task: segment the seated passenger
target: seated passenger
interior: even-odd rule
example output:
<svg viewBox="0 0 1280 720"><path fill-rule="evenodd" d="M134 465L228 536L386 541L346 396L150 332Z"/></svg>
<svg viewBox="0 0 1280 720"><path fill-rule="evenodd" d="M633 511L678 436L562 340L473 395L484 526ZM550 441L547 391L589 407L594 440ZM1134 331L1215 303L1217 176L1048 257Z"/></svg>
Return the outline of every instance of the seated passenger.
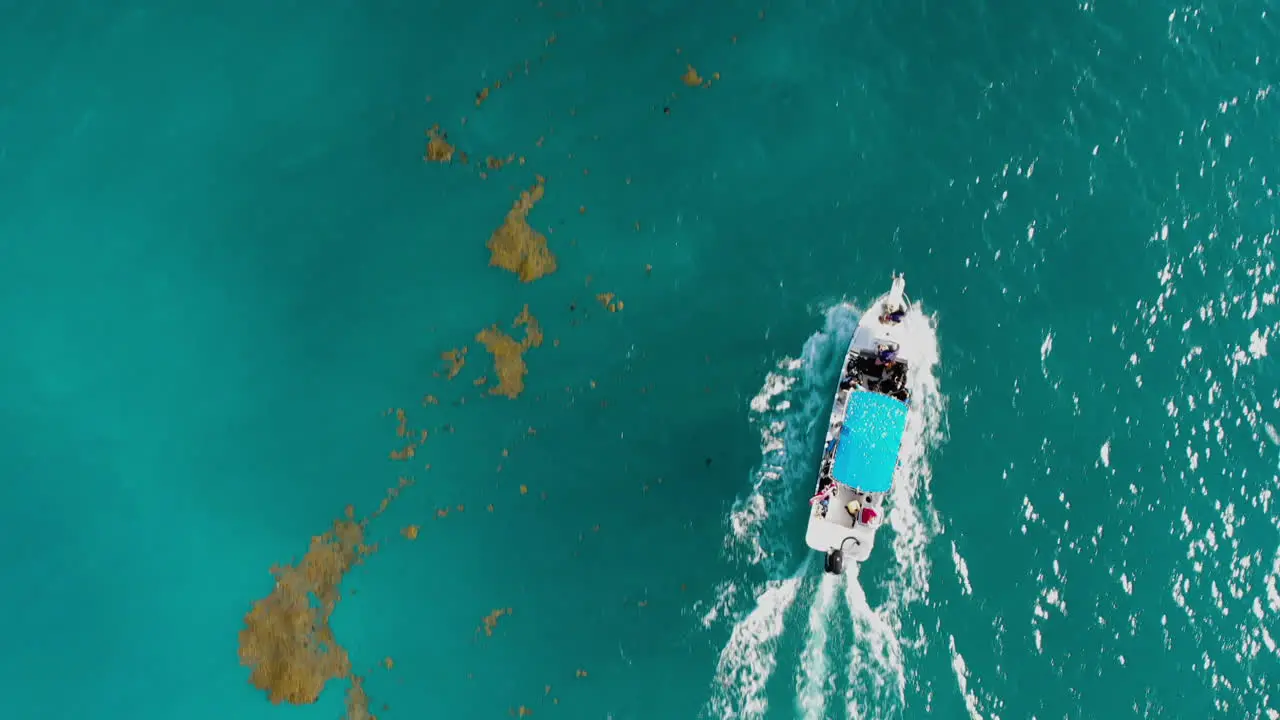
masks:
<svg viewBox="0 0 1280 720"><path fill-rule="evenodd" d="M898 324L905 318L906 310L900 306L890 308L886 305L884 313L880 316L879 321L883 324Z"/></svg>
<svg viewBox="0 0 1280 720"><path fill-rule="evenodd" d="M836 490L837 484L833 481L827 485L811 498L810 505L820 502L825 504L829 502L830 498Z"/></svg>
<svg viewBox="0 0 1280 720"><path fill-rule="evenodd" d="M861 522L869 525L878 520L879 514L875 509L869 506L864 506L861 511Z"/></svg>
<svg viewBox="0 0 1280 720"><path fill-rule="evenodd" d="M861 504L857 499L853 499L847 504L846 509L849 514L854 520L856 522L859 516L859 511L861 508Z"/></svg>

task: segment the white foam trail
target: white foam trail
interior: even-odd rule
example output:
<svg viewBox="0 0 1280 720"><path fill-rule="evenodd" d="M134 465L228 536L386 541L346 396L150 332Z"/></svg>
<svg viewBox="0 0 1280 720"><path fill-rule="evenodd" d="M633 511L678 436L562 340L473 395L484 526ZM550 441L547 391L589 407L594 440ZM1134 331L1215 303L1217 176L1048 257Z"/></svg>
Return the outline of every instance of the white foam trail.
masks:
<svg viewBox="0 0 1280 720"><path fill-rule="evenodd" d="M750 402L753 418L760 428L762 461L753 474L751 491L732 506L725 544L730 553L748 564L762 566L769 574L751 612L736 622L719 657L708 715L721 720L762 717L768 706L764 687L777 665L776 648L787 610L794 604L803 581L812 566L812 555L807 554L801 568L788 576L781 572L790 560L791 529L773 518L784 518L812 478L806 460L811 453L813 437L829 408L832 380L861 314L856 309L842 303L826 311L823 328L805 341L800 358L783 358L766 378L761 390ZM723 582L714 607L704 615L704 626L710 627L715 618L730 616L739 583ZM830 675L829 670L815 676L826 682Z"/></svg>
<svg viewBox="0 0 1280 720"><path fill-rule="evenodd" d="M725 692L715 694L709 706L714 718L729 720L763 718L768 708L768 701L765 692L766 684L776 666L776 644L783 631L786 611L794 604L798 589L813 563L805 562L792 576L783 580L769 580L757 599L755 608L742 620L736 624L728 642L721 652L716 671L716 682Z"/></svg>
<svg viewBox="0 0 1280 720"><path fill-rule="evenodd" d="M797 504L797 495L804 493L795 486L814 482L808 464L812 454L815 429L825 422L830 405L837 369L860 316L855 308L842 303L826 311L823 329L806 340L800 358L783 358L767 376L761 390L750 402L752 413L761 435L762 463L754 472L750 492L736 502L730 515L731 533L725 538L726 546L740 558L753 565L763 565L776 578L792 565L790 547L793 539L784 524L767 522L771 516L782 515Z"/></svg>
<svg viewBox="0 0 1280 720"><path fill-rule="evenodd" d="M970 720L983 720L983 716L979 710L978 697L968 688L970 676L965 660L956 648L954 636L948 636L948 649L951 656L951 664L958 688L963 699Z"/></svg>
<svg viewBox="0 0 1280 720"><path fill-rule="evenodd" d="M827 652L829 631L833 624L840 581L839 577L823 573L819 582L817 592L810 609L807 637L797 674L797 709L804 720L827 720L827 695L835 689L834 677L829 670Z"/></svg>
<svg viewBox="0 0 1280 720"><path fill-rule="evenodd" d="M933 317L924 314L918 302L911 306L903 323L905 338L904 343L912 348L912 362L908 367L908 384L911 400L902 448L891 494L892 503L887 518L894 532L892 546L899 571L890 594L890 601L896 604L909 604L924 598L928 594L930 565L925 549L928 542L941 529L930 491L932 472L927 455L928 449L941 443L945 435L944 423L945 399L941 393L936 373L939 357L936 326Z"/></svg>
<svg viewBox="0 0 1280 720"><path fill-rule="evenodd" d="M859 717L859 698L854 693L860 689L873 708L890 705L895 699L899 708L904 703L906 679L902 644L899 637L900 620L894 614L895 608L887 606L877 609L871 607L859 579L859 567L855 565L848 570L843 578L845 600L854 630L855 642L850 650L849 667L845 697L847 702L846 711L849 718Z"/></svg>

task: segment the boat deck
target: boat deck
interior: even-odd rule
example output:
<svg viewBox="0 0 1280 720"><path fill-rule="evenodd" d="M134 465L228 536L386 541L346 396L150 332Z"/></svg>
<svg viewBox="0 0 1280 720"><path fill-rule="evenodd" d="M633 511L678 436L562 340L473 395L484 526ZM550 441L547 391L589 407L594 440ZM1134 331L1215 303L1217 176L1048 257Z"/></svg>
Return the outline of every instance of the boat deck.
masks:
<svg viewBox="0 0 1280 720"><path fill-rule="evenodd" d="M846 508L850 502L856 500L864 506L872 507L883 521L884 513L884 494L863 493L847 486L840 485L824 508L824 503L816 503L812 506L811 519L806 534L806 544L815 549L843 549L846 559L858 562L865 561L870 555L879 523L872 525L855 521Z"/></svg>

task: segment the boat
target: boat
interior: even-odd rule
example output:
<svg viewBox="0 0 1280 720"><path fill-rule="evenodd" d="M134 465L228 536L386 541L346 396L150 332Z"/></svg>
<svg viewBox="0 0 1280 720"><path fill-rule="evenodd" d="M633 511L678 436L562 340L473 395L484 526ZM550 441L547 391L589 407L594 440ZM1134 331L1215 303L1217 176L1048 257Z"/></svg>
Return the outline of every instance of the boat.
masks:
<svg viewBox="0 0 1280 720"><path fill-rule="evenodd" d="M885 502L891 490L907 422L909 395L906 378L912 351L906 332L906 314L908 306L903 275L894 276L890 291L876 300L861 317L844 358L829 423L806 532L806 543L811 549L825 554L824 571L833 575L843 574L847 561L862 563L869 558L886 513Z"/></svg>

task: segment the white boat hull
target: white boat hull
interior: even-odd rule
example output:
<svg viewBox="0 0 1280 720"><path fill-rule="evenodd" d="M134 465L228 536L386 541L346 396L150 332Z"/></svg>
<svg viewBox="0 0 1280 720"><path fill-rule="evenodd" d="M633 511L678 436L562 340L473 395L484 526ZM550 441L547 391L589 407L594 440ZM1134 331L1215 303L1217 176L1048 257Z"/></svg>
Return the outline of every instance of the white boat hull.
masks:
<svg viewBox="0 0 1280 720"><path fill-rule="evenodd" d="M805 537L807 546L827 556L826 571L840 574L846 561L863 562L869 558L886 512L885 505L904 432L907 400L906 369L913 359L905 313L907 305L902 277L895 277L891 291L877 299L860 319L844 359L825 441L816 494L827 494L827 500L812 502ZM893 310L899 311L898 317L885 317Z"/></svg>

